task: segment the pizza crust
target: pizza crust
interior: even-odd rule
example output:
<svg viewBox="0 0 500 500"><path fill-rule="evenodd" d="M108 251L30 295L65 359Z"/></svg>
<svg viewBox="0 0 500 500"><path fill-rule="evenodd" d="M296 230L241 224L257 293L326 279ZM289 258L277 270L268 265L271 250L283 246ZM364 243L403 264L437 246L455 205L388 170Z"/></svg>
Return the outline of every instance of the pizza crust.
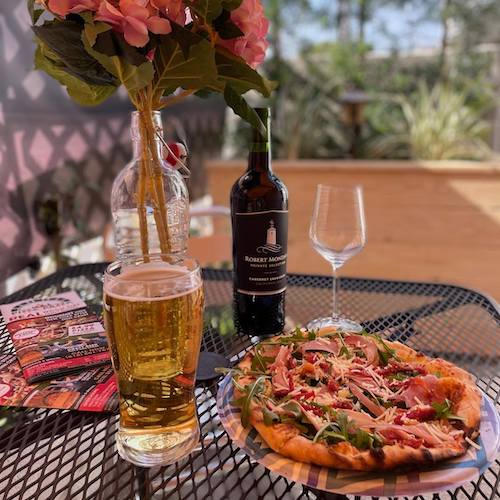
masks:
<svg viewBox="0 0 500 500"><path fill-rule="evenodd" d="M274 451L293 460L333 468L365 471L388 470L407 465L430 465L446 459L462 455L465 451L465 446L457 443L454 447L448 446L440 448L427 448L423 447L416 449L406 445L397 444L385 446L378 451L359 450L350 444L345 442L334 445L328 445L319 442L315 443L300 435L299 430L290 424L276 424L268 427L263 421L261 409L255 408L252 412L250 421L269 446Z"/></svg>

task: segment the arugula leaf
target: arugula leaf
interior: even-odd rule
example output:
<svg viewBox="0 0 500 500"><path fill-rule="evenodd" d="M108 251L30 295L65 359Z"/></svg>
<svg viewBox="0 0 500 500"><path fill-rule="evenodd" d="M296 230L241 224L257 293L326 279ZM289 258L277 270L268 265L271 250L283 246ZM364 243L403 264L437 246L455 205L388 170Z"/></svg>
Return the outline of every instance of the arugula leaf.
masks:
<svg viewBox="0 0 500 500"><path fill-rule="evenodd" d="M356 448L364 450L366 449L370 449L377 445L380 447L381 442L375 435L367 432L361 429L358 429L355 434L350 437L350 441Z"/></svg>
<svg viewBox="0 0 500 500"><path fill-rule="evenodd" d="M260 344L255 347L254 352L254 356L251 365L251 369L254 371L266 372L268 363L274 362L274 358L262 356L259 350L261 346Z"/></svg>
<svg viewBox="0 0 500 500"><path fill-rule="evenodd" d="M245 387L246 397L242 398L243 400L241 406L242 411L241 414L241 421L243 426L247 427L249 423L250 411L250 405L253 398L264 390L264 385L265 377L260 376L254 383L249 386Z"/></svg>
<svg viewBox="0 0 500 500"><path fill-rule="evenodd" d="M342 346L339 352L339 356L341 356L345 355L348 360L351 356L348 348L344 345L345 346Z"/></svg>
<svg viewBox="0 0 500 500"><path fill-rule="evenodd" d="M280 417L275 413L270 410L266 407L264 406L262 409L263 417L265 425L269 426L270 425L280 422Z"/></svg>
<svg viewBox="0 0 500 500"><path fill-rule="evenodd" d="M392 380L404 381L408 379L408 378L415 377L419 375L419 373L415 371L407 370L409 371L400 371L396 373L389 375L387 379Z"/></svg>
<svg viewBox="0 0 500 500"><path fill-rule="evenodd" d="M341 344L341 348L339 352L339 356L341 356L345 355L348 360L352 357L349 349L345 343L343 336L343 334L341 331L337 331L332 333L334 333L334 334L339 340Z"/></svg>
<svg viewBox="0 0 500 500"><path fill-rule="evenodd" d="M316 339L317 338L317 334L316 331L312 330L310 331L308 331L308 340L311 341Z"/></svg>
<svg viewBox="0 0 500 500"><path fill-rule="evenodd" d="M359 449L370 449L374 447L380 447L382 444L381 440L374 434L368 432L361 429L355 429L353 422L349 419L345 413L339 413L336 418L336 422L331 422L322 427L316 434L313 439L313 442L317 442L320 439L335 443L342 441L348 442Z"/></svg>
<svg viewBox="0 0 500 500"><path fill-rule="evenodd" d="M383 366L387 365L390 358L392 358L397 361L401 361L397 355L394 349L390 348L381 336L377 334L373 333L369 333L364 330L358 334L364 336L369 337L375 340L382 348L378 348L379 359Z"/></svg>
<svg viewBox="0 0 500 500"><path fill-rule="evenodd" d="M447 399L442 403L435 402L431 405L436 412L436 417L439 419L460 420L462 421L466 420L462 417L455 415L451 412L452 408L452 402Z"/></svg>
<svg viewBox="0 0 500 500"><path fill-rule="evenodd" d="M244 371L238 368L215 367L214 370L215 372L220 374L223 375L230 373L234 375L245 376L264 376L267 378L271 378L260 371L251 371L253 370Z"/></svg>
<svg viewBox="0 0 500 500"><path fill-rule="evenodd" d="M300 327L297 326L292 335L285 336L281 337L277 340L271 341L264 341L260 344L275 345L288 345L292 343L301 342L306 342L310 340L309 336L310 332L305 332L305 333L301 331Z"/></svg>
<svg viewBox="0 0 500 500"><path fill-rule="evenodd" d="M386 366L388 363L391 356L388 352L384 351L378 349L379 360L382 366Z"/></svg>
<svg viewBox="0 0 500 500"><path fill-rule="evenodd" d="M293 400L291 400L282 406L283 409L292 414L295 419L302 417L302 409L297 401Z"/></svg>

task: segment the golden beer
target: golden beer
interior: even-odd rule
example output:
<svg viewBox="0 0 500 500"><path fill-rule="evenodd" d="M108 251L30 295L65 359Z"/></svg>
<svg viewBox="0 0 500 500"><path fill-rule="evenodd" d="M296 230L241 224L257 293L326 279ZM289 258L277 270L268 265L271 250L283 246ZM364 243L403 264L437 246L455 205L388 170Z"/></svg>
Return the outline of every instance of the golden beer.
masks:
<svg viewBox="0 0 500 500"><path fill-rule="evenodd" d="M104 295L105 319L114 368L118 382L120 402L120 429L117 436L117 446L122 457L141 466L162 465L174 462L191 451L200 438L194 398L194 387L203 323L203 308L204 300L201 276L196 262L189 259L172 259L156 260L146 263L140 261L126 266L116 263L109 267L105 278Z"/></svg>

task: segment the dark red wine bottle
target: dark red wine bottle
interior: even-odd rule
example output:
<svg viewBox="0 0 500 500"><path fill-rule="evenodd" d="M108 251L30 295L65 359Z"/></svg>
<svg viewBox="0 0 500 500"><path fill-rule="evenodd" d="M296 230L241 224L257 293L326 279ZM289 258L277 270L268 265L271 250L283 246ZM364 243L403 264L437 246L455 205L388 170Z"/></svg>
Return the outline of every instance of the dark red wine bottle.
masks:
<svg viewBox="0 0 500 500"><path fill-rule="evenodd" d="M257 107L256 111L267 128L267 133L264 137L257 129L253 129L247 172L234 183L230 196L233 242L234 294L235 324L238 331L253 336L268 336L282 332L285 324L285 302L288 223L288 193L284 184L273 172L271 165L270 119L270 109Z"/></svg>

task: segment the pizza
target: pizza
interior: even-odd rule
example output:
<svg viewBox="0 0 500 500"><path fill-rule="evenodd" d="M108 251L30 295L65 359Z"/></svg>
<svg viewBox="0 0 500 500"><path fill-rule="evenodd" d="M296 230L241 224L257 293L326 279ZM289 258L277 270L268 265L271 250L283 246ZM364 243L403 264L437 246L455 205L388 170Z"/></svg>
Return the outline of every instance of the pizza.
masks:
<svg viewBox="0 0 500 500"><path fill-rule="evenodd" d="M416 464L430 464L464 454L469 446L479 447L473 440L479 435L481 395L469 373L444 359L432 359L398 342L390 342L377 335L364 333L354 334L325 328L318 331L301 329L265 340L254 346L231 372L234 389L234 405L241 407L241 421L244 426L253 426L273 451L297 461L334 468L357 470L385 470Z"/></svg>

